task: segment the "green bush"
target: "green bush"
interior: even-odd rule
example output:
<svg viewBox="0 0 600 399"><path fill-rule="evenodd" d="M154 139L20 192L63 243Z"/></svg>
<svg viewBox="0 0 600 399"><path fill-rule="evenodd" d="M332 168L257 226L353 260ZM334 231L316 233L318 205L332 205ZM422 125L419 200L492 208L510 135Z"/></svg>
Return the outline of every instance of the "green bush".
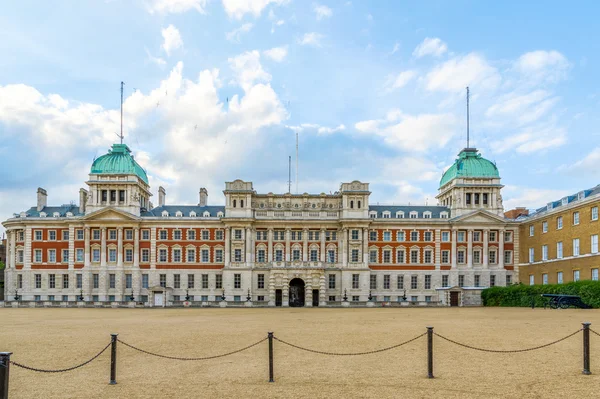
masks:
<svg viewBox="0 0 600 399"><path fill-rule="evenodd" d="M563 284L545 285L526 285L518 284L505 287L492 287L482 291L482 301L484 306L526 307L531 307L533 300L536 307L541 307L547 302L547 298L541 297L541 294L555 294L576 295L580 296L583 302L595 308L600 308L600 281L595 281L588 280Z"/></svg>

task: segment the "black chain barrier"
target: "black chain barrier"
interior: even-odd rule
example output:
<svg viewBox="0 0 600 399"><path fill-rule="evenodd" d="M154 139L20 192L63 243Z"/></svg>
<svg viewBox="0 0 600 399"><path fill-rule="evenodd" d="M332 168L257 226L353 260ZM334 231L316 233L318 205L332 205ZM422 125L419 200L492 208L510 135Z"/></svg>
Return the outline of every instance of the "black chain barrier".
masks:
<svg viewBox="0 0 600 399"><path fill-rule="evenodd" d="M600 336L600 333L597 332L590 328L589 331L590 331L595 334L595 335Z"/></svg>
<svg viewBox="0 0 600 399"><path fill-rule="evenodd" d="M175 360L188 361L196 361L207 360L224 357L238 353L251 348L258 345L263 342L269 338L263 338L257 342L243 348L230 352L223 354L216 355L204 357L179 357L164 355L147 351L136 347L123 341L118 338L118 342L130 348L135 350L149 355L167 359Z"/></svg>
<svg viewBox="0 0 600 399"><path fill-rule="evenodd" d="M100 351L100 352L90 359L85 362L75 366L69 368L53 370L47 369L40 369L28 366L11 360L10 363L18 367L28 370L37 372L48 373L58 373L71 371L82 367L92 362L107 350L111 346L111 343L110 343Z"/></svg>
<svg viewBox="0 0 600 399"><path fill-rule="evenodd" d="M302 350L309 352L314 353L325 355L340 356L350 356L367 355L386 351L394 349L414 341L426 335L428 333L423 333L413 338L398 344L388 347L370 351L363 352L347 353L340 353L320 351L299 346L280 339L276 337L272 337L283 344Z"/></svg>
<svg viewBox="0 0 600 399"><path fill-rule="evenodd" d="M473 346L461 343L434 332L435 335L442 339L460 346L471 349L484 352L497 353L513 353L526 352L544 348L558 343L567 339L577 334L584 329L580 329L564 337L552 342L542 345L530 348L513 350L495 350L475 347Z"/></svg>

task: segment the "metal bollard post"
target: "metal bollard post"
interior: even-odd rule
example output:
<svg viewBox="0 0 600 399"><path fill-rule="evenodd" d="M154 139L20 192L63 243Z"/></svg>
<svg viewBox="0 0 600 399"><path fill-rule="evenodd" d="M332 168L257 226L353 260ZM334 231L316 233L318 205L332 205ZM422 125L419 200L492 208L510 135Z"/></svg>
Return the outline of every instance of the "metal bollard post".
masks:
<svg viewBox="0 0 600 399"><path fill-rule="evenodd" d="M582 374L587 375L591 375L590 366L590 349L589 330L591 323L589 322L582 323L583 327L583 369Z"/></svg>
<svg viewBox="0 0 600 399"><path fill-rule="evenodd" d="M269 350L269 382L274 382L273 359L273 332L268 332Z"/></svg>
<svg viewBox="0 0 600 399"><path fill-rule="evenodd" d="M111 360L110 379L110 383L108 384L112 385L117 384L116 380L116 376L117 354L117 338L118 334L111 334Z"/></svg>
<svg viewBox="0 0 600 399"><path fill-rule="evenodd" d="M0 399L8 399L9 389L9 379L10 361L10 357L13 352L0 352Z"/></svg>
<svg viewBox="0 0 600 399"><path fill-rule="evenodd" d="M428 360L428 378L434 378L433 371L433 327L427 327L427 338Z"/></svg>

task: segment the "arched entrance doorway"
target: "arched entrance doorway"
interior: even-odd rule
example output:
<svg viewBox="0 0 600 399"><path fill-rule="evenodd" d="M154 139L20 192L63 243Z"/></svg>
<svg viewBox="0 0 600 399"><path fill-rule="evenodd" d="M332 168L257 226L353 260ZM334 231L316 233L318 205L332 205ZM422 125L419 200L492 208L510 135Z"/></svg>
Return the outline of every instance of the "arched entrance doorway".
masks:
<svg viewBox="0 0 600 399"><path fill-rule="evenodd" d="M289 286L289 307L304 307L305 303L305 282L299 278L295 278L290 281Z"/></svg>

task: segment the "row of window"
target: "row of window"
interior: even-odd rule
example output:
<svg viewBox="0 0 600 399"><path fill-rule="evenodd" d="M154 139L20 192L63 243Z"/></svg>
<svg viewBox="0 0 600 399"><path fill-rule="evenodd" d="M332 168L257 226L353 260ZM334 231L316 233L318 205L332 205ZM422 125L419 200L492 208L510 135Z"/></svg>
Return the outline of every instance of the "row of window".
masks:
<svg viewBox="0 0 600 399"><path fill-rule="evenodd" d="M168 217L171 215L170 214L167 210L163 210L161 213L162 218L163 217ZM202 213L202 217L211 217L211 215L209 211L205 211ZM220 218L224 217L224 212L220 211L216 213L216 217ZM189 213L189 217L196 217L198 216L196 212L194 211L190 211ZM176 211L175 213L175 217L183 217L183 213L180 211Z"/></svg>
<svg viewBox="0 0 600 399"><path fill-rule="evenodd" d="M291 241L301 241L304 237L311 241L319 241L322 237L321 230L308 230L306 235L303 235L303 230L290 230L290 237ZM285 241L285 230L273 230L273 241ZM268 241L268 230L256 230L256 241ZM325 241L337 241L337 231L327 230L324 233ZM243 239L242 236L242 230L234 229L234 239L239 240Z"/></svg>
<svg viewBox="0 0 600 399"><path fill-rule="evenodd" d="M472 236L472 242L483 242L483 231L473 231ZM433 232L429 231L425 231L422 235L422 241L429 242L434 240ZM383 231L381 235L381 240L385 242L392 241L392 231ZM406 241L406 236L405 231L396 231L395 240L399 242L403 242ZM419 231L411 231L409 237L411 242L418 242L421 238ZM467 231L457 231L457 242L465 242L467 238ZM441 231L441 242L450 242L451 238L450 235L450 231ZM488 242L497 242L497 231L490 231L488 235ZM378 231L369 231L369 241L378 241ZM512 231L504 232L504 242L512 242Z"/></svg>
<svg viewBox="0 0 600 399"><path fill-rule="evenodd" d="M115 242L118 238L118 229L107 229L107 240ZM186 229L185 234L187 240L197 240L197 231L194 229ZM47 241L58 241L57 230L47 230ZM101 229L91 229L91 240L96 241L101 240ZM179 229L172 230L172 240L183 240L183 231ZM124 240L129 241L134 239L134 229L124 229ZM43 230L33 230L33 241L43 241ZM157 231L159 240L168 240L168 230L162 229ZM150 240L150 229L142 229L140 238L145 241ZM75 240L83 240L85 238L83 229L75 229ZM210 230L200 230L200 236L202 240L210 240ZM214 234L214 240L224 240L224 230L216 230ZM62 241L69 241L69 230L59 230ZM17 241L24 241L24 235L23 231L19 231L17 235ZM241 239L241 230L236 230L236 236L239 235Z"/></svg>
<svg viewBox="0 0 600 399"><path fill-rule="evenodd" d="M410 289L414 290L419 289L419 280L418 275L412 275L410 278ZM432 289L432 275L425 275L423 281L423 289ZM396 289L405 289L405 279L403 275L398 275L396 279ZM360 286L360 274L352 274L352 288L357 290ZM391 275L383 275L383 289L391 289ZM378 280L377 275L372 274L370 277L370 289L378 289ZM329 277L329 289L336 289L336 275L330 274ZM450 287L449 282L449 275L442 275L442 282L441 287L445 288ZM481 276L475 273L474 278L474 287L481 287ZM458 286L465 287L465 275L458 275ZM496 286L496 275L490 275L490 286ZM506 285L510 285L512 282L512 275L506 275Z"/></svg>
<svg viewBox="0 0 600 399"><path fill-rule="evenodd" d="M599 277L598 268L592 268L590 276L591 280L598 281ZM573 281L579 281L581 277L580 276L580 270L573 270ZM563 281L563 271L558 271L557 274L557 283L562 285ZM547 286L548 282L548 273L542 273L542 284ZM536 284L535 280L535 276L533 274L529 276L529 284L532 285Z"/></svg>
<svg viewBox="0 0 600 399"><path fill-rule="evenodd" d="M594 254L598 253L598 235L596 234L590 236L590 253ZM580 238L574 238L572 242L572 256L577 256L581 255L580 248ZM561 259L564 257L563 248L563 241L556 243L556 259ZM541 260L545 261L549 260L548 245L542 245L541 250ZM535 248L529 248L529 263L535 262Z"/></svg>
<svg viewBox="0 0 600 399"><path fill-rule="evenodd" d="M572 223L574 226L580 224L580 212L576 211L572 213ZM596 206L591 208L591 221L598 221L598 207ZM559 230L563 228L563 216L558 216L556 219L556 229ZM542 221L542 233L548 233L548 221L544 220L546 221ZM534 236L535 230L534 225L529 225L529 236Z"/></svg>
<svg viewBox="0 0 600 399"><path fill-rule="evenodd" d="M388 249L381 250L381 255L379 249L373 249L369 251L369 263L408 263L414 264L423 263L430 264L434 262L433 255L433 250L427 249L423 250L423 258L421 262L421 251L418 249L411 249L409 252L409 258L407 262L406 253L406 249L396 249L396 255L395 262L393 262L392 254L392 250ZM476 265L483 263L482 254L484 252L475 248L472 252L472 263ZM457 264L463 264L466 262L467 251L462 249L457 249ZM451 260L450 256L451 250L441 250L441 264L449 264ZM497 264L497 251L492 249L488 251L488 264ZM513 264L513 251L509 250L504 250L504 264Z"/></svg>
<svg viewBox="0 0 600 399"><path fill-rule="evenodd" d="M422 218L427 219L432 219L432 211L426 211L422 213ZM382 211L382 218L386 219L390 219L392 215L390 211ZM409 214L409 218L414 219L419 218L419 215L417 211L410 211ZM400 219L405 218L405 213L402 211L397 211L395 214L395 218ZM375 219L379 216L377 211L369 211L369 217ZM446 219L449 217L449 213L445 211L440 212L440 218Z"/></svg>

